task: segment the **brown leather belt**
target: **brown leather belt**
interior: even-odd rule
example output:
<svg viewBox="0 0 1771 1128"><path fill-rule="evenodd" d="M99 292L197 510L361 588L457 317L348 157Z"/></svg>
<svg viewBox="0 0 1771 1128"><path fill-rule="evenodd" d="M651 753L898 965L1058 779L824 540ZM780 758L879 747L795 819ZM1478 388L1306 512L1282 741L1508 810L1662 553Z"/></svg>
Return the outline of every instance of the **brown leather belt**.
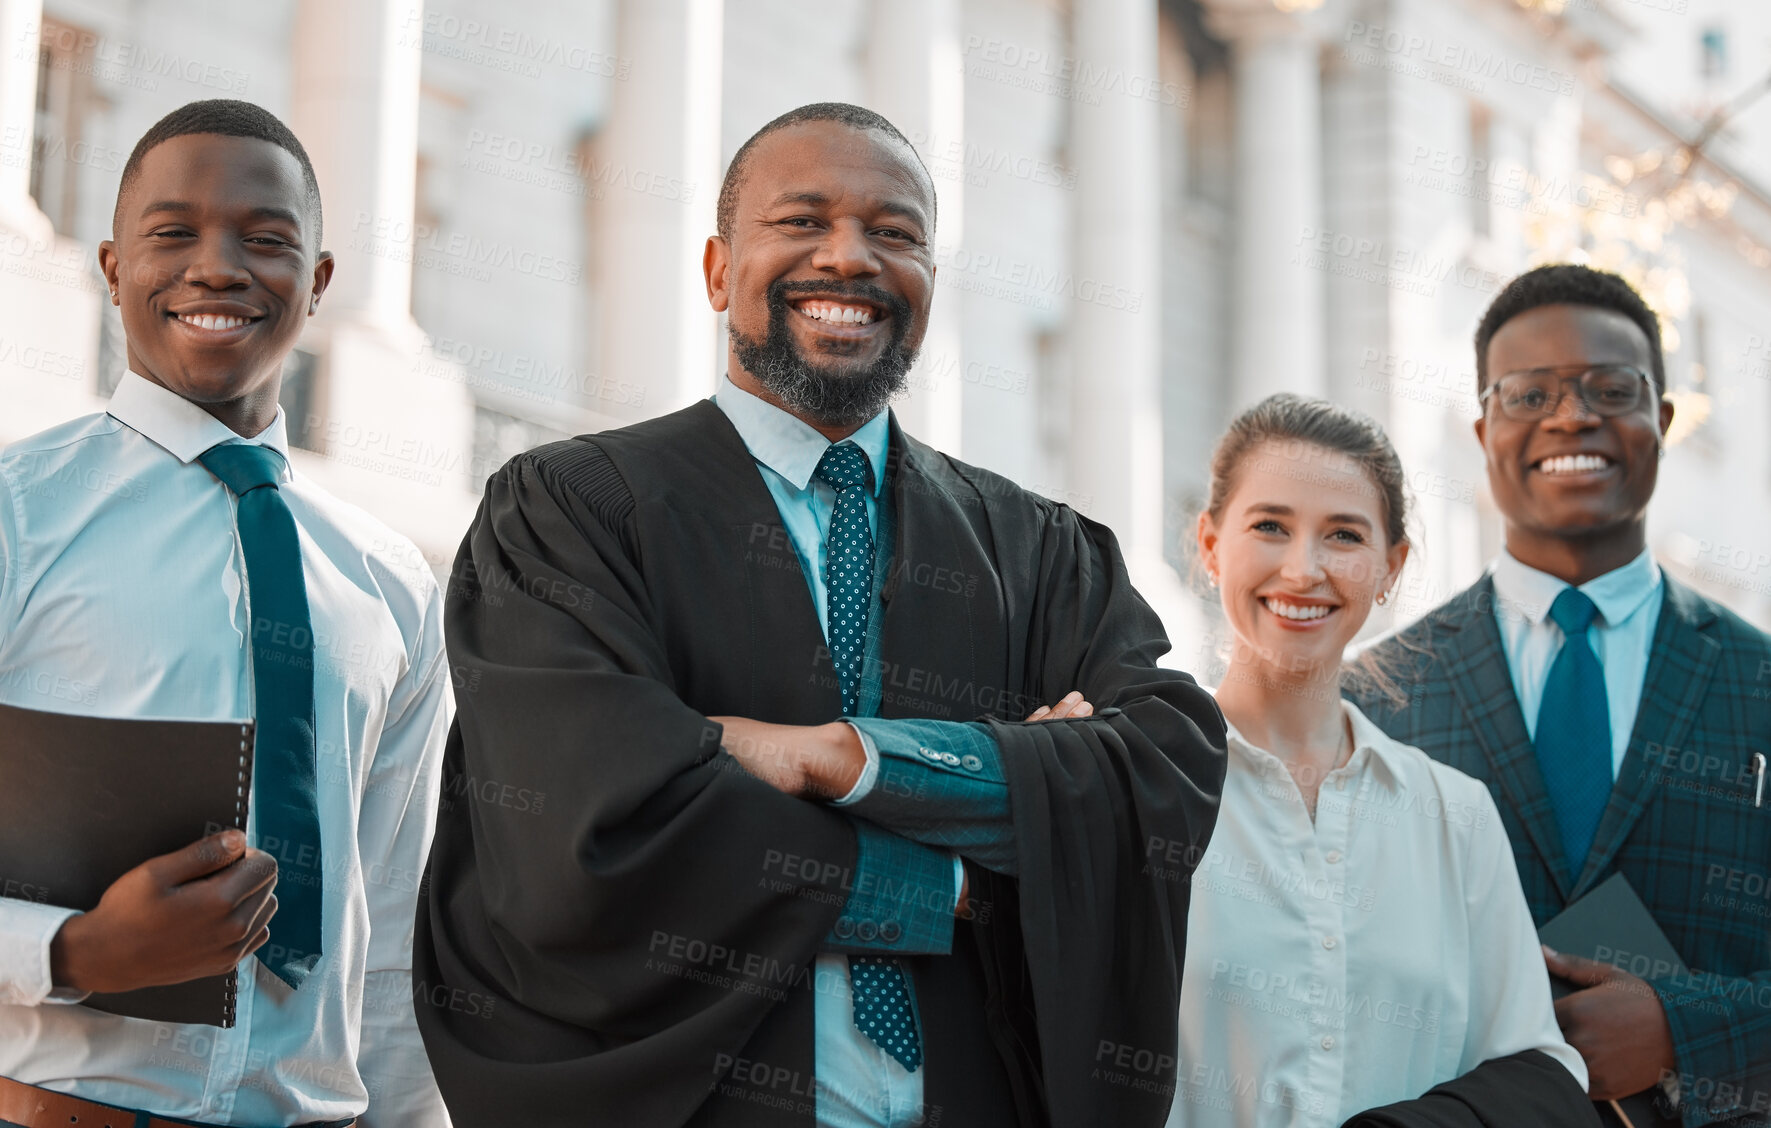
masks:
<svg viewBox="0 0 1771 1128"><path fill-rule="evenodd" d="M0 1120L30 1128L169 1128L187 1128L193 1122L148 1116L144 1118L130 1110L86 1100L0 1077ZM336 1123L336 1128L350 1128L354 1121Z"/></svg>

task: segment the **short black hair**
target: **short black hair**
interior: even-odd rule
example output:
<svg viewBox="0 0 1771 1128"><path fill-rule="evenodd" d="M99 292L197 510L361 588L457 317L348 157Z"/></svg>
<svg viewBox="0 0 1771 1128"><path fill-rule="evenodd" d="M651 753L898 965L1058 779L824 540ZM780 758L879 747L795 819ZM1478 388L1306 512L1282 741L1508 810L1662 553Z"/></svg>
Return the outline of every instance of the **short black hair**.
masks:
<svg viewBox="0 0 1771 1128"><path fill-rule="evenodd" d="M737 198L745 177L752 150L763 139L775 132L796 125L814 122L836 122L856 129L882 132L909 150L929 181L931 188L931 209L935 208L933 178L914 146L888 119L873 111L850 103L821 102L804 105L779 116L763 126L739 147L729 165L722 183L717 205L716 231L723 238L730 239L735 220Z"/></svg>
<svg viewBox="0 0 1771 1128"><path fill-rule="evenodd" d="M320 193L316 175L307 153L292 131L270 111L249 102L227 99L212 99L189 103L169 113L152 126L136 144L123 168L113 219L114 231L120 219L123 199L139 177L141 164L146 154L158 145L177 137L195 134L212 134L269 141L293 155L302 169L313 225L313 250L317 252L322 244L322 214Z"/></svg>
<svg viewBox="0 0 1771 1128"><path fill-rule="evenodd" d="M1532 309L1549 305L1577 305L1601 308L1621 313L1641 328L1650 345L1652 360L1651 376L1659 394L1665 395L1666 385L1659 320L1637 291L1619 275L1570 262L1537 267L1512 279L1485 311L1475 335L1477 390L1482 392L1488 380L1486 351L1498 330L1509 320Z"/></svg>

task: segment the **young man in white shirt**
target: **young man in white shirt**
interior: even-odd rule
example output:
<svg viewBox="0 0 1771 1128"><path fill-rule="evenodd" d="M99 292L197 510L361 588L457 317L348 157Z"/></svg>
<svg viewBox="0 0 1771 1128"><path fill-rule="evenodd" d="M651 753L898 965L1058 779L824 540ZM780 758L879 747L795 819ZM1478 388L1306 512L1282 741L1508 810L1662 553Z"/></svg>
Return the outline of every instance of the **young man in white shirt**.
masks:
<svg viewBox="0 0 1771 1128"><path fill-rule="evenodd" d="M283 363L330 281L316 177L300 142L272 114L248 103L216 100L181 107L142 137L123 172L112 239L99 248L112 302L121 308L129 367L107 412L71 421L0 451L0 703L29 709L131 718L255 719L259 730L248 824L144 863L117 880L87 913L16 899L0 900L0 1125L130 1124L435 1126L448 1123L413 1022L410 955L414 900L434 824L442 746L453 709L437 585L407 542L292 472L279 393ZM214 975L237 965L236 1023L228 1028L129 1019L79 1005L89 992L117 992ZM36 687L79 684L72 701Z"/></svg>

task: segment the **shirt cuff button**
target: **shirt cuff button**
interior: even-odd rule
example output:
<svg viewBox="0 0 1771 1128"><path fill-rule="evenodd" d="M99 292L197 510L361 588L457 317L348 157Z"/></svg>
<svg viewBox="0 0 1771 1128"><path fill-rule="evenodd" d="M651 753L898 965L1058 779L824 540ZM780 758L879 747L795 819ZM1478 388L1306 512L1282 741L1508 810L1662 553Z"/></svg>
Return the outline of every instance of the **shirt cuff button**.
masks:
<svg viewBox="0 0 1771 1128"><path fill-rule="evenodd" d="M855 934L856 928L855 921L845 916L839 918L835 923L833 930L834 934L840 939L847 940Z"/></svg>
<svg viewBox="0 0 1771 1128"><path fill-rule="evenodd" d="M897 921L887 921L879 926L879 938L886 943L891 944L898 942L902 936L902 928Z"/></svg>
<svg viewBox="0 0 1771 1128"><path fill-rule="evenodd" d="M871 920L863 920L856 925L855 932L858 939L864 943L870 943L879 938L881 929Z"/></svg>
<svg viewBox="0 0 1771 1128"><path fill-rule="evenodd" d="M960 764L968 771L977 772L982 770L983 762L981 758L975 755L969 754L961 758Z"/></svg>

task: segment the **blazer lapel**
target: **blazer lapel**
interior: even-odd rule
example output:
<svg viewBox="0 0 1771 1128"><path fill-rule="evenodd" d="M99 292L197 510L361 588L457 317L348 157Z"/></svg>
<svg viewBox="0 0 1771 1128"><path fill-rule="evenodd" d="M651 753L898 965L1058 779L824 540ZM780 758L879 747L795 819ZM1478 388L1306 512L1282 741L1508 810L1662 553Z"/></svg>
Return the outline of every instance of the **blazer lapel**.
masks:
<svg viewBox="0 0 1771 1128"><path fill-rule="evenodd" d="M1653 796L1654 773L1649 762L1649 748L1672 749L1683 746L1704 700L1722 648L1707 632L1715 616L1689 591L1667 577L1663 579L1663 603L1652 642L1643 693L1623 763L1573 895L1583 894L1602 875Z"/></svg>
<svg viewBox="0 0 1771 1128"><path fill-rule="evenodd" d="M1491 774L1520 820L1540 856L1546 860L1559 894L1566 900L1571 890L1568 870L1548 791L1517 699L1492 607L1495 597L1491 578L1485 577L1465 593L1460 614L1446 617L1454 632L1442 643L1446 675L1466 719L1487 760Z"/></svg>

